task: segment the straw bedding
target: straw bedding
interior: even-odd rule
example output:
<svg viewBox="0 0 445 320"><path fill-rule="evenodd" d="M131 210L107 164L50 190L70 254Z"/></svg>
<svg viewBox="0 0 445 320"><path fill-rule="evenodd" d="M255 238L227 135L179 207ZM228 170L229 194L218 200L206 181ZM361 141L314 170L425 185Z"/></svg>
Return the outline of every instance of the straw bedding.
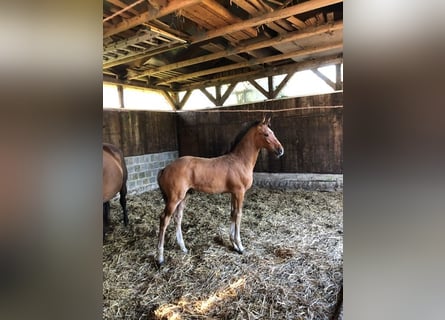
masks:
<svg viewBox="0 0 445 320"><path fill-rule="evenodd" d="M333 319L341 299L343 275L343 225L342 192L325 192L294 190L276 190L254 187L246 193L241 226L241 237L246 251L241 255L232 250L229 240L230 194L210 195L195 192L189 195L182 224L185 244L189 250L188 254L183 254L176 243L173 219L167 231L165 247L165 264L159 270L155 262L159 217L164 204L159 190L128 197L129 227L123 227L121 208L115 199L111 205L111 221L112 229L106 236L103 248L103 275L104 319Z"/></svg>

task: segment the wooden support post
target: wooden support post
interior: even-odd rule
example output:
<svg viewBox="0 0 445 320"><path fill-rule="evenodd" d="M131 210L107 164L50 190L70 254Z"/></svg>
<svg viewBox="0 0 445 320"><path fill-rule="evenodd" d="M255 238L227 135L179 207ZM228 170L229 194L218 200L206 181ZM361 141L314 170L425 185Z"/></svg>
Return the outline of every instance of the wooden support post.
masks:
<svg viewBox="0 0 445 320"><path fill-rule="evenodd" d="M268 96L267 94L268 99L272 99L273 97L274 92L273 83L273 76L268 76Z"/></svg>
<svg viewBox="0 0 445 320"><path fill-rule="evenodd" d="M216 95L216 102L215 106L221 106L221 85L217 85L216 87L215 85Z"/></svg>
<svg viewBox="0 0 445 320"><path fill-rule="evenodd" d="M121 85L117 85L117 87L119 103L120 108L125 108L124 103L124 99L123 86Z"/></svg>
<svg viewBox="0 0 445 320"><path fill-rule="evenodd" d="M343 84L341 78L341 64L336 64L336 77L335 90L342 90L343 88Z"/></svg>

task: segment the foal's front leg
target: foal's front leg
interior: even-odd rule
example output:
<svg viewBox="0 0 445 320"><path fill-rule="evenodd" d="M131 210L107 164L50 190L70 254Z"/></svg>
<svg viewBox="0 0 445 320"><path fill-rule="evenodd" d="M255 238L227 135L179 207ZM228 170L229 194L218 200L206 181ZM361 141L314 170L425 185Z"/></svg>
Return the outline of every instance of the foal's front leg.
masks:
<svg viewBox="0 0 445 320"><path fill-rule="evenodd" d="M231 208L232 206L231 215L230 238L232 244L234 248L234 250L241 254L244 252L244 248L241 242L240 233L240 226L242 214L242 206L244 198L244 193L232 193Z"/></svg>

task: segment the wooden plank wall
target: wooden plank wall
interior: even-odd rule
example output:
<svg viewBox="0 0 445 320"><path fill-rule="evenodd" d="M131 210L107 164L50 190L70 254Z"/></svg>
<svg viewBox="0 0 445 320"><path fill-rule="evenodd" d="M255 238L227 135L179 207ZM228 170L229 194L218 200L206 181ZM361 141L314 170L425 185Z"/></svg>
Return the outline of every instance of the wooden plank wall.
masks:
<svg viewBox="0 0 445 320"><path fill-rule="evenodd" d="M221 155L228 151L232 142L241 128L251 122L262 118L265 112L253 110L273 110L272 117L272 128L285 149L285 154L282 158L278 159L264 151L260 153L255 171L260 172L332 173L343 173L343 119L342 96L331 94L311 97L287 99L263 102L199 112L180 112L178 120L178 144L180 156L187 155L210 157ZM336 107L332 102L338 103Z"/></svg>
<svg viewBox="0 0 445 320"><path fill-rule="evenodd" d="M125 156L132 156L178 150L176 124L176 114L171 112L160 112L131 110L103 109L103 141L115 144L123 150Z"/></svg>
<svg viewBox="0 0 445 320"><path fill-rule="evenodd" d="M132 156L178 150L180 155L191 155L209 157L221 155L228 151L233 140L242 127L252 121L259 120L265 114L260 110L272 110L272 128L284 147L286 155L278 159L264 151L260 155L255 170L259 172L335 173L343 173L343 107L342 93L329 94L297 98L275 100L203 111L163 112L124 110L103 110L103 141L115 144L123 149L125 156ZM304 109L310 107L319 107L326 106L325 108Z"/></svg>

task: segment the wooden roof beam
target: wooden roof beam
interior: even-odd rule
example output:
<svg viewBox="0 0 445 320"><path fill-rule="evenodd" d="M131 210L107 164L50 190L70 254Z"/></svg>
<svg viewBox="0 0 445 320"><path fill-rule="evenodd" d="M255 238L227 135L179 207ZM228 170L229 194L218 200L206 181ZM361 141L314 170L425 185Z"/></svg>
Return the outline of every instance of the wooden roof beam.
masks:
<svg viewBox="0 0 445 320"><path fill-rule="evenodd" d="M343 28L343 22L339 22L319 27L309 28L301 31L297 31L283 35L278 36L274 38L257 43L243 46L242 45L211 54L174 63L151 69L129 77L131 80L153 75L158 73L172 70L188 66L223 58L232 55L255 50L275 45L279 43L284 43L299 40L327 32L332 32Z"/></svg>
<svg viewBox="0 0 445 320"><path fill-rule="evenodd" d="M181 76L171 78L166 80L162 80L157 83L158 85L171 83L183 81L189 79L211 74L233 70L260 64L269 63L277 61L300 57L305 55L314 54L330 50L338 49L343 47L343 43L337 43L339 44L329 45L324 47L304 49L282 54L280 54L263 58L252 59L248 61L232 64L225 66L208 69L192 73L185 74Z"/></svg>
<svg viewBox="0 0 445 320"><path fill-rule="evenodd" d="M125 7L120 10L109 16L104 19L103 18L103 22L105 22L112 19L113 18L127 11L128 11L135 6L145 1L146 0L139 0Z"/></svg>
<svg viewBox="0 0 445 320"><path fill-rule="evenodd" d="M229 84L234 82L245 81L264 77L301 71L311 69L328 65L339 64L343 63L343 58L336 55L334 56L330 56L322 59L305 61L292 64L288 64L278 67L268 67L261 70L250 71L241 74L231 75L210 80L206 80L185 85L179 87L177 91L181 91L197 89L204 87L216 86L223 84Z"/></svg>
<svg viewBox="0 0 445 320"><path fill-rule="evenodd" d="M273 12L274 10L270 5L264 2L255 1L255 4L252 0L248 2L244 0L230 0L234 3L250 14L253 17L263 14L266 12ZM289 25L284 25L283 22L284 20L281 19L268 24L267 26L278 33L284 33L292 30ZM282 9L284 7L280 7L280 8L275 10Z"/></svg>
<svg viewBox="0 0 445 320"><path fill-rule="evenodd" d="M311 60L285 65L278 67L269 67L259 70L250 71L245 73L225 76L184 85L177 87L174 91L168 87L161 88L157 86L144 82L136 80L122 80L115 77L116 76L103 75L103 83L117 84L130 87L151 89L157 91L164 90L168 92L193 91L191 90L226 84L230 85L235 84L241 81L247 81L259 78L283 74L287 74L300 71L307 70L329 65L338 65L343 63L343 57L339 57L338 55L334 55L316 60ZM223 95L225 96L227 92Z"/></svg>
<svg viewBox="0 0 445 320"><path fill-rule="evenodd" d="M187 46L186 44L178 43L167 43L158 46L154 49L150 48L139 53L132 54L110 61L103 63L103 69L110 68L119 65L127 63L140 59L146 59L148 58L164 52Z"/></svg>
<svg viewBox="0 0 445 320"><path fill-rule="evenodd" d="M341 2L344 0L310 0L284 9L278 10L237 23L232 24L227 26L208 31L201 35L192 38L192 43L196 43L207 40L230 33L264 24L267 24L276 20L287 18L294 15L299 14Z"/></svg>
<svg viewBox="0 0 445 320"><path fill-rule="evenodd" d="M171 0L168 5L164 7L157 11L147 11L137 16L123 21L115 25L104 30L103 38L105 38L118 33L132 28L151 20L156 19L182 9L189 6L197 4L204 0Z"/></svg>
<svg viewBox="0 0 445 320"><path fill-rule="evenodd" d="M121 8L121 9L126 7L129 6L125 3L119 0L107 0L107 2L111 3L117 7ZM128 11L135 15L140 14L134 9L130 8Z"/></svg>

